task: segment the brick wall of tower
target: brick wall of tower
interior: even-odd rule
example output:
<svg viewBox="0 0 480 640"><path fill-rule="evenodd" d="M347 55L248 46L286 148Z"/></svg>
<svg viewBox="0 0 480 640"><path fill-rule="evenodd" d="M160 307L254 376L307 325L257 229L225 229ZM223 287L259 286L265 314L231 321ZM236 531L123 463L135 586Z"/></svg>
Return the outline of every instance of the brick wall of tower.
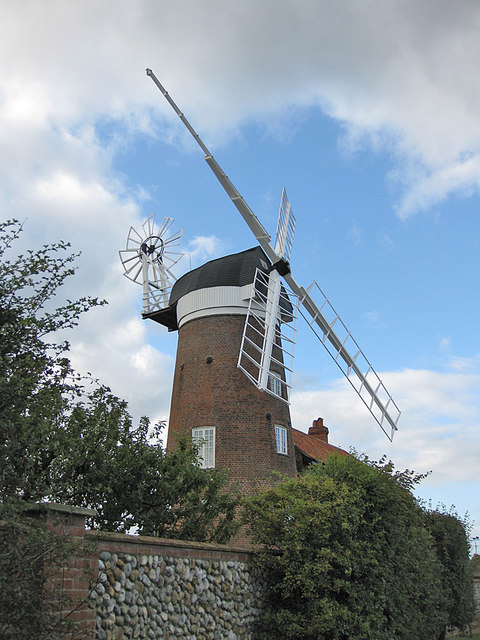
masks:
<svg viewBox="0 0 480 640"><path fill-rule="evenodd" d="M182 326L179 331L167 446L173 448L178 435L185 432L190 434L193 427L216 426L215 467L227 467L231 472L232 478L238 482L243 492L250 493L258 486L269 484L272 470L291 476L295 476L295 459L288 405L268 393L259 391L237 366L238 357L245 318L241 315L219 315L195 319ZM277 454L275 439L275 425L286 426L288 437L288 455Z"/></svg>

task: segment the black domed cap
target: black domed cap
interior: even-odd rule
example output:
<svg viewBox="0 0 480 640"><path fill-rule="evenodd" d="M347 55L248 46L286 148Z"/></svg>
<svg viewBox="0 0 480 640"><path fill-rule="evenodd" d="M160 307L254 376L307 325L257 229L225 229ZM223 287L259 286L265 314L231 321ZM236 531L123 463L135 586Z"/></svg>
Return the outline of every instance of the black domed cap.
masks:
<svg viewBox="0 0 480 640"><path fill-rule="evenodd" d="M240 287L252 283L257 268L267 273L270 266L270 262L260 247L255 247L248 250L226 256L210 261L199 267L187 273L177 280L172 289L170 296L169 305L175 305L181 297L193 291L212 287L229 286Z"/></svg>
<svg viewBox="0 0 480 640"><path fill-rule="evenodd" d="M250 249L213 260L185 274L177 280L171 291L168 308L148 314L144 314L143 318L149 318L162 324L170 330L177 330L176 307L178 300L185 295L194 291L207 288L225 286L240 287L250 284L254 281L255 273L257 268L268 274L271 263L261 248L257 246Z"/></svg>

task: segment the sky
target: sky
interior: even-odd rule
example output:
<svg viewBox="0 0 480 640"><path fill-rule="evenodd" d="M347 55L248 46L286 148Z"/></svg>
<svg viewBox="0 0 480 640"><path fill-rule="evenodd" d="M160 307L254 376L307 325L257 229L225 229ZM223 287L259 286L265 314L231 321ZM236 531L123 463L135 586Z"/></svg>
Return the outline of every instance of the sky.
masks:
<svg viewBox="0 0 480 640"><path fill-rule="evenodd" d="M90 371L128 401L134 418L147 414L154 420L168 420L177 335L141 317L141 288L123 277L118 251L124 248L130 226L139 229L147 216L172 217L183 235L178 275L211 259L253 247L256 241L204 161L200 151L144 70L150 67L181 108L267 230L274 236L281 191L285 185L297 222L291 260L293 276L303 287L317 281L403 411L394 440L389 442L308 327L299 318L291 408L293 427L306 431L316 417L323 417L333 444L366 453L373 460L385 455L399 468L431 473L417 492L424 499L469 514L474 536L480 535L480 369L478 276L480 269L480 81L480 4L474 0L406 0L386 3L382 0L243 0L234 4L218 0L50 1L0 0L0 202L3 219L16 218L25 223L19 249L67 239L79 253L77 274L65 286L65 297L89 295L107 298L109 305L89 312L70 336L72 364L80 371Z"/></svg>

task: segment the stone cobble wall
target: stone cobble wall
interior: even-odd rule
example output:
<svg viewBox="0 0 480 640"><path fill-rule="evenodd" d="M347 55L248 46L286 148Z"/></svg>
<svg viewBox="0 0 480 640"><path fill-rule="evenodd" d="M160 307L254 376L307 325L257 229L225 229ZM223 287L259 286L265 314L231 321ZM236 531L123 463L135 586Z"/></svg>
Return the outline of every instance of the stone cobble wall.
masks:
<svg viewBox="0 0 480 640"><path fill-rule="evenodd" d="M96 640L165 639L181 638L187 640L253 640L253 624L258 614L262 596L262 581L252 567L250 554L208 549L208 545L193 547L186 542L184 548L157 549L151 545L147 548L125 549L125 545L107 544L99 551L99 567L96 585L90 596L90 607L96 610ZM117 533L115 540L122 540Z"/></svg>
<svg viewBox="0 0 480 640"><path fill-rule="evenodd" d="M474 594L476 609L474 622L471 626L473 630L477 631L480 627L480 575L474 575Z"/></svg>

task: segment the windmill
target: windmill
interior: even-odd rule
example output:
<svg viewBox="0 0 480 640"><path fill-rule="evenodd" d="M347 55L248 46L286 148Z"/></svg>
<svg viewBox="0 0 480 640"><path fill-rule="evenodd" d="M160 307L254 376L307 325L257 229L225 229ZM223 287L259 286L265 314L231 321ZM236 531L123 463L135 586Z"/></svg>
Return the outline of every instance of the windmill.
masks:
<svg viewBox="0 0 480 640"><path fill-rule="evenodd" d="M282 277L288 289L298 298L299 311L359 396L388 438L392 440L401 413L397 405L357 343L323 292L315 281L306 288L298 284L292 275L289 262L294 226L294 219L285 192L282 201L275 245L272 246L270 236L158 79L150 68L145 71L153 81L203 151L205 160L212 171L253 233L259 245L271 263L267 276L263 283L258 280L263 276L255 275L255 284L251 290L251 297L238 364L260 390L273 391L269 386L275 347L281 344L280 328L282 324L282 314L280 302L282 294ZM287 401L287 394L280 390L276 395ZM255 315L255 306L260 301L261 312ZM285 365L281 358L277 360L284 367L282 381L285 377ZM256 331L258 340L250 338Z"/></svg>
<svg viewBox="0 0 480 640"><path fill-rule="evenodd" d="M134 282L143 286L143 313L147 314L159 309L167 307L172 284L176 279L171 270L184 254L171 250L179 245L182 237L182 231L172 232L173 218L165 217L159 228L156 227L153 213L143 224L140 233L131 226L127 238L126 249L119 251L120 258L124 269L124 275Z"/></svg>

